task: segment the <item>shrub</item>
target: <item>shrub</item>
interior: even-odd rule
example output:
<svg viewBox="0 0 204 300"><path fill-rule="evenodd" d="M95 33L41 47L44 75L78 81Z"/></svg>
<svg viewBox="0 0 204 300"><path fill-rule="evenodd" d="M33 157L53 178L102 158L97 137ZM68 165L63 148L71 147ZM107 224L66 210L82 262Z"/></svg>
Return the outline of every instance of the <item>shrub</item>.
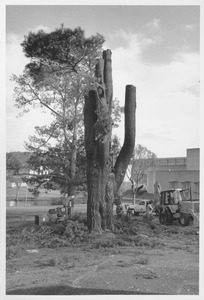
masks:
<svg viewBox="0 0 204 300"><path fill-rule="evenodd" d="M78 221L80 223L84 223L82 224L87 225L87 219L85 214L81 213L76 213L72 216L71 216L70 220L74 221Z"/></svg>

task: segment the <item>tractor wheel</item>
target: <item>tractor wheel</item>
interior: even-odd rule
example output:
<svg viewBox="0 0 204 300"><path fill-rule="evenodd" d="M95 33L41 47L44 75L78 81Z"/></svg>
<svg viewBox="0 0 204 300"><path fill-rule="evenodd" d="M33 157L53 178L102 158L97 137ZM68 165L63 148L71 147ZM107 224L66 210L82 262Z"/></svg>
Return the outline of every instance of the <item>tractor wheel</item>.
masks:
<svg viewBox="0 0 204 300"><path fill-rule="evenodd" d="M189 225L192 226L193 224L194 219L191 215L189 218Z"/></svg>
<svg viewBox="0 0 204 300"><path fill-rule="evenodd" d="M170 211L165 210L164 212L160 212L159 216L159 220L161 224L171 224L173 221L173 217Z"/></svg>
<svg viewBox="0 0 204 300"><path fill-rule="evenodd" d="M168 224L172 224L173 222L173 216L170 210L168 209L167 208L165 212L166 214L166 223Z"/></svg>
<svg viewBox="0 0 204 300"><path fill-rule="evenodd" d="M188 226L189 224L189 219L188 215L185 214L181 214L179 219L179 223L183 226Z"/></svg>
<svg viewBox="0 0 204 300"><path fill-rule="evenodd" d="M161 224L165 224L165 213L161 212L160 212L159 216L159 220Z"/></svg>
<svg viewBox="0 0 204 300"><path fill-rule="evenodd" d="M164 213L164 224L167 224L168 222L168 215L166 211Z"/></svg>

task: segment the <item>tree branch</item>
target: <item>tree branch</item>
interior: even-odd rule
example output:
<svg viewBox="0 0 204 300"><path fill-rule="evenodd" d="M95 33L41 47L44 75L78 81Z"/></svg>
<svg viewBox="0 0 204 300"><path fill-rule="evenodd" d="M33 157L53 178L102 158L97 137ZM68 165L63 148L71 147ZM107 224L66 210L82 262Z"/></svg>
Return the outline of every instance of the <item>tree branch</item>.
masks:
<svg viewBox="0 0 204 300"><path fill-rule="evenodd" d="M56 128L54 127L58 124L60 123L58 122L57 122L53 125L53 129L49 136L47 140L45 141L39 146L38 147L30 146L31 147L35 150L37 151L39 149L45 145L52 137Z"/></svg>
<svg viewBox="0 0 204 300"><path fill-rule="evenodd" d="M55 114L61 118L62 116L48 105L42 101L38 95L34 90L30 84L28 84L28 85L32 91L33 93L41 104L46 107Z"/></svg>

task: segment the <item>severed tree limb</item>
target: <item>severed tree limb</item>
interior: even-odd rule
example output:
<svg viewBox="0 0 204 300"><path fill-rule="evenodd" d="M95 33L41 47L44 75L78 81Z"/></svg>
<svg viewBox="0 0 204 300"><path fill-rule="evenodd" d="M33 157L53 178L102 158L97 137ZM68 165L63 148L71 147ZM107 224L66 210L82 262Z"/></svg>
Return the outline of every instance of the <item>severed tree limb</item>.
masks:
<svg viewBox="0 0 204 300"><path fill-rule="evenodd" d="M117 192L120 187L122 183L125 176L126 170L134 150L135 144L135 122L136 100L136 87L132 85L127 85L126 87L125 104L125 136L124 143L118 156L115 164L114 169L116 185L116 190Z"/></svg>

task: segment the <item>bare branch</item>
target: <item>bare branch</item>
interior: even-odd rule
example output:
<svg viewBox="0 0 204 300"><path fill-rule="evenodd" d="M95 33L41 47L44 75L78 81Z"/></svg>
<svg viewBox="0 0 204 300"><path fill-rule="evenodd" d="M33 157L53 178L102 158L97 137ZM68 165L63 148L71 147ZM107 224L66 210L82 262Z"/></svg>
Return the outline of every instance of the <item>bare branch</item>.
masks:
<svg viewBox="0 0 204 300"><path fill-rule="evenodd" d="M35 93L35 91L30 84L28 84L33 93L42 105L46 107L55 114L59 117L61 118L62 116L48 105L41 100L37 93L36 91Z"/></svg>

